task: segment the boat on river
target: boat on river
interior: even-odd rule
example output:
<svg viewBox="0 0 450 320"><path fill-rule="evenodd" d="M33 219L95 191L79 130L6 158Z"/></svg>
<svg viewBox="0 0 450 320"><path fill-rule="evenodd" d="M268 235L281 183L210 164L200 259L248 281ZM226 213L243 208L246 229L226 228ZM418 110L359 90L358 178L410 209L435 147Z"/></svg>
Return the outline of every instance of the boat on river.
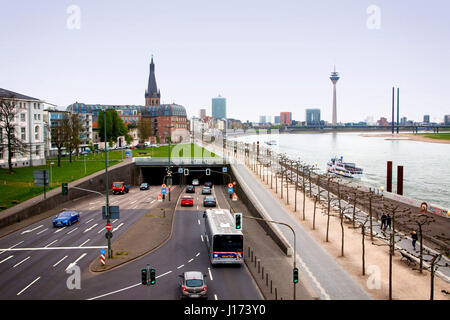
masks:
<svg viewBox="0 0 450 320"><path fill-rule="evenodd" d="M277 143L277 141L275 140L269 140L271 141L266 141L264 142L268 145L276 145Z"/></svg>
<svg viewBox="0 0 450 320"><path fill-rule="evenodd" d="M330 174L331 173L345 177L352 178L357 177L363 174L363 169L361 168L356 167L355 163L344 162L342 155L340 158L336 157L332 158L327 164L327 170Z"/></svg>

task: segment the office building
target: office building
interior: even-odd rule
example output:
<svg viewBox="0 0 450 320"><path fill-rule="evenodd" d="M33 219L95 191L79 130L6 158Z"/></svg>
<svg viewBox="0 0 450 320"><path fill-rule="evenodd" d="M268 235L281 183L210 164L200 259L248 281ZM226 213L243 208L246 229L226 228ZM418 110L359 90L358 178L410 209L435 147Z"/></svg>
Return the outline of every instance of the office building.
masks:
<svg viewBox="0 0 450 320"><path fill-rule="evenodd" d="M280 124L280 116L274 116L274 124Z"/></svg>
<svg viewBox="0 0 450 320"><path fill-rule="evenodd" d="M280 124L285 125L291 125L292 123L292 113L290 112L281 112L280 115Z"/></svg>
<svg viewBox="0 0 450 320"><path fill-rule="evenodd" d="M320 113L320 109L306 109L306 124L307 126L316 125L320 125L321 117Z"/></svg>
<svg viewBox="0 0 450 320"><path fill-rule="evenodd" d="M430 116L428 115L424 115L423 120L423 122L427 124L430 123Z"/></svg>
<svg viewBox="0 0 450 320"><path fill-rule="evenodd" d="M206 109L200 109L199 115L200 119L204 119L206 116Z"/></svg>
<svg viewBox="0 0 450 320"><path fill-rule="evenodd" d="M444 124L446 125L450 125L450 115L445 115L444 118Z"/></svg>
<svg viewBox="0 0 450 320"><path fill-rule="evenodd" d="M226 119L226 98L220 96L220 95L217 97L212 99L212 117L215 119Z"/></svg>

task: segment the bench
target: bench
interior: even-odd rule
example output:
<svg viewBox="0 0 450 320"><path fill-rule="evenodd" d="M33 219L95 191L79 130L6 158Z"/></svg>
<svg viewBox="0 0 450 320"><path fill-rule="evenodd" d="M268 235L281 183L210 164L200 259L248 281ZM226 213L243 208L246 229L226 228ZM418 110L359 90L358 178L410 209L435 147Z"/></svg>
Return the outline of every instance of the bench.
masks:
<svg viewBox="0 0 450 320"><path fill-rule="evenodd" d="M405 258L407 261L409 267L410 263L413 263L415 265L416 263L414 259L408 254L402 251L400 251L400 252L402 256L401 260Z"/></svg>

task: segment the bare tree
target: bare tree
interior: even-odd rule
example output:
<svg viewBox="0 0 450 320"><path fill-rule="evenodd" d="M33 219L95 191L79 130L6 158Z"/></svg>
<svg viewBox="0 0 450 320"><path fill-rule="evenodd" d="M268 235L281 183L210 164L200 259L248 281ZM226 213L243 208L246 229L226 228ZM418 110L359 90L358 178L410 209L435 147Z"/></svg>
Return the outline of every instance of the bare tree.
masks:
<svg viewBox="0 0 450 320"><path fill-rule="evenodd" d="M6 98L0 98L0 135L1 153L6 146L8 157L8 162L9 174L14 174L12 163L12 159L15 154L21 154L23 155L27 153L27 144L19 138L16 134L16 122L15 120L18 114L19 110L15 97L13 96Z"/></svg>
<svg viewBox="0 0 450 320"><path fill-rule="evenodd" d="M61 161L62 151L67 144L68 134L67 130L70 128L70 122L69 117L67 113L63 113L62 118L60 119L54 119L50 121L52 122L50 125L51 138L50 140L52 145L54 145L57 149L58 167L61 167Z"/></svg>

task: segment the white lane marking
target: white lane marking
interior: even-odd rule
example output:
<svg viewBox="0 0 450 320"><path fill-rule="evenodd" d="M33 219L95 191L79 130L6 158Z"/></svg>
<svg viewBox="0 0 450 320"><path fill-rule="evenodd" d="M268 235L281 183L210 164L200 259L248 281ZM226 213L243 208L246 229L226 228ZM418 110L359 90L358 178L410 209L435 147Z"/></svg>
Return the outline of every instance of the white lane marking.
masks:
<svg viewBox="0 0 450 320"><path fill-rule="evenodd" d="M117 227L113 228L112 231L113 232L119 229L124 223L120 223Z"/></svg>
<svg viewBox="0 0 450 320"><path fill-rule="evenodd" d="M184 264L183 264L178 267L176 268L178 269L182 269L180 268L184 267Z"/></svg>
<svg viewBox="0 0 450 320"><path fill-rule="evenodd" d="M92 226L86 229L83 233L85 233L91 230L98 225L97 223Z"/></svg>
<svg viewBox="0 0 450 320"><path fill-rule="evenodd" d="M216 300L218 300L218 298L216 294L214 294L215 301Z"/></svg>
<svg viewBox="0 0 450 320"><path fill-rule="evenodd" d="M136 205L131 208L131 209L135 209L139 206L137 205Z"/></svg>
<svg viewBox="0 0 450 320"><path fill-rule="evenodd" d="M54 241L45 246L45 248L46 248L50 246L59 240L54 240Z"/></svg>
<svg viewBox="0 0 450 320"><path fill-rule="evenodd" d="M46 231L47 230L49 229L47 228L37 233L37 235L38 235Z"/></svg>
<svg viewBox="0 0 450 320"><path fill-rule="evenodd" d="M8 257L1 261L0 260L0 264L12 258L14 256L12 255Z"/></svg>
<svg viewBox="0 0 450 320"><path fill-rule="evenodd" d="M201 238L201 241L204 242L203 236L201 235L200 234Z"/></svg>
<svg viewBox="0 0 450 320"><path fill-rule="evenodd" d="M76 263L82 259L83 257L87 255L87 253L83 253L78 259L71 263L70 263L66 269L66 271L72 267L76 265Z"/></svg>
<svg viewBox="0 0 450 320"><path fill-rule="evenodd" d="M131 201L130 204L130 205L135 203L139 200L133 200L135 201Z"/></svg>
<svg viewBox="0 0 450 320"><path fill-rule="evenodd" d="M123 288L118 290L101 295L92 298L86 299L89 300L93 300L101 298L107 296L124 291L138 286L142 285L140 282L139 283ZM156 277L156 279L157 279L171 273L173 271L169 271Z"/></svg>
<svg viewBox="0 0 450 320"><path fill-rule="evenodd" d="M6 249L0 249L1 250L0 254L1 254L7 251L12 251L10 250L17 246L24 242L25 241L22 241Z"/></svg>
<svg viewBox="0 0 450 320"><path fill-rule="evenodd" d="M53 265L53 267L55 267L64 260L68 257L67 255L63 257L63 258Z"/></svg>
<svg viewBox="0 0 450 320"><path fill-rule="evenodd" d="M87 224L93 220L95 220L93 218L89 220L84 223Z"/></svg>
<svg viewBox="0 0 450 320"><path fill-rule="evenodd" d="M113 224L118 221L118 219L114 219L116 220L112 221Z"/></svg>
<svg viewBox="0 0 450 320"><path fill-rule="evenodd" d="M213 281L212 272L211 274L211 270L208 266L209 277L210 275L210 280Z"/></svg>
<svg viewBox="0 0 450 320"><path fill-rule="evenodd" d="M187 262L189 263L193 261L193 259L191 259Z"/></svg>
<svg viewBox="0 0 450 320"><path fill-rule="evenodd" d="M154 200L153 200L149 203L152 204L156 201Z"/></svg>
<svg viewBox="0 0 450 320"><path fill-rule="evenodd" d="M42 225L41 225L37 227L32 229L23 231L21 234L24 234L29 233L38 229L44 226Z"/></svg>
<svg viewBox="0 0 450 320"><path fill-rule="evenodd" d="M60 228L55 231L54 233L58 233L66 228L66 226L61 228Z"/></svg>
<svg viewBox="0 0 450 320"><path fill-rule="evenodd" d="M105 249L108 247L106 246L90 246L82 247L78 246L76 247L49 247L29 248L19 248L11 249L13 248L4 249L0 249L0 250L9 251L31 251L50 250L63 250L82 249Z"/></svg>
<svg viewBox="0 0 450 320"><path fill-rule="evenodd" d="M197 258L200 254L200 252L196 254L196 256Z"/></svg>
<svg viewBox="0 0 450 320"><path fill-rule="evenodd" d="M89 239L86 240L86 241L82 243L79 247L81 247L85 244L91 240Z"/></svg>
<svg viewBox="0 0 450 320"><path fill-rule="evenodd" d="M199 226L201 224L199 219L198 222Z"/></svg>
<svg viewBox="0 0 450 320"><path fill-rule="evenodd" d="M30 258L32 256L28 256L28 257L19 262L15 265L12 267L14 268L18 266Z"/></svg>
<svg viewBox="0 0 450 320"><path fill-rule="evenodd" d="M17 296L21 294L26 290L32 285L40 279L40 277L37 277L36 279L23 289L18 293L17 292Z"/></svg>
<svg viewBox="0 0 450 320"><path fill-rule="evenodd" d="M73 232L79 228L77 227L75 227L75 228L68 232L67 234L69 234Z"/></svg>

